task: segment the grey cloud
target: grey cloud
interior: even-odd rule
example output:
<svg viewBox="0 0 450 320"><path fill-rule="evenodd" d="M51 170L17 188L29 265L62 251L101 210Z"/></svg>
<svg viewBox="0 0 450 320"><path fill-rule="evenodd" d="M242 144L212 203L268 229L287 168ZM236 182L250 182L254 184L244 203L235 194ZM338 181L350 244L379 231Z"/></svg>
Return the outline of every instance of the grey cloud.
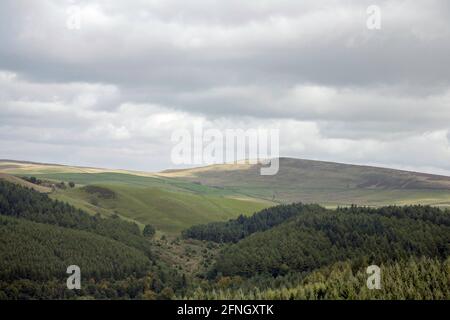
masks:
<svg viewBox="0 0 450 320"><path fill-rule="evenodd" d="M230 11L236 11L237 4L205 1L154 6L157 11L146 20L137 18L147 3L143 2L122 13L123 6L99 2L98 11L104 15L111 14L104 24L89 25L88 13L81 31L70 31L65 28L65 6L49 1L37 4L23 3L17 9L17 19L23 23L12 27L5 26L3 36L8 46L1 46L1 68L13 68L31 77L60 81L93 81L138 86L167 87L175 91L181 88L208 88L225 84L239 85L277 83L288 85L306 82L336 86L405 82L426 85L448 82L450 63L450 22L440 9L443 5L435 0L427 11L423 3L396 2L396 7L385 1L379 2L385 13L385 21L380 31L368 31L365 26L365 3L360 1L349 2L347 15L339 12L339 2L320 2L316 5L285 1L280 4L244 6L238 24L225 24ZM11 9L7 0L2 11L6 16ZM80 6L88 6L88 2L80 2ZM168 8L175 8L170 16ZM422 15L413 14L421 10Z"/></svg>
<svg viewBox="0 0 450 320"><path fill-rule="evenodd" d="M169 167L170 132L195 120L222 129L235 126L280 126L285 131L282 142L284 155L363 163L374 162L395 166L449 170L450 74L450 5L448 1L299 1L239 0L221 1L200 0L128 1L42 1L6 0L0 2L0 146L4 156L97 165L140 168ZM376 32L366 29L366 7L377 3L382 11L382 28ZM67 7L77 4L82 10L81 30L66 29ZM414 145L425 149L421 153ZM148 163L153 157L157 164ZM102 151L92 154L93 148Z"/></svg>

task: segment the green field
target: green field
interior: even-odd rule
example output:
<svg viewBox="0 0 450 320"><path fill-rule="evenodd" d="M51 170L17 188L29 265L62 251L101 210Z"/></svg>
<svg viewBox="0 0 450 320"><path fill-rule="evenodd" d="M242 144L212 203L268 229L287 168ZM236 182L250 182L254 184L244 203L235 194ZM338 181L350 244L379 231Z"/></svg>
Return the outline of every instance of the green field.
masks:
<svg viewBox="0 0 450 320"><path fill-rule="evenodd" d="M92 213L99 212L104 214L115 213L143 224L151 224L161 231L171 233L178 232L192 225L207 222L226 220L242 214L250 214L268 206L270 204L251 200L242 200L205 194L174 191L169 191L156 187L137 187L122 185L114 185L102 184L101 187L111 190L117 195L115 199L106 199L87 193L83 188L69 189L51 194L52 198L63 200Z"/></svg>
<svg viewBox="0 0 450 320"><path fill-rule="evenodd" d="M117 214L122 217L137 222L141 227L145 224L151 224L164 233L176 233L192 225L201 223L225 220L236 217L240 214L251 214L274 203L268 201L252 198L246 198L238 194L226 189L215 188L177 179L142 176L119 173L36 173L31 171L26 174L22 172L21 176L33 176L40 179L58 182L62 181L67 182L71 181L76 183L76 188L58 189L50 194L52 198L67 202L94 214L99 213L105 215ZM94 185L110 190L117 196L113 199L106 199L89 193L82 187L87 185Z"/></svg>

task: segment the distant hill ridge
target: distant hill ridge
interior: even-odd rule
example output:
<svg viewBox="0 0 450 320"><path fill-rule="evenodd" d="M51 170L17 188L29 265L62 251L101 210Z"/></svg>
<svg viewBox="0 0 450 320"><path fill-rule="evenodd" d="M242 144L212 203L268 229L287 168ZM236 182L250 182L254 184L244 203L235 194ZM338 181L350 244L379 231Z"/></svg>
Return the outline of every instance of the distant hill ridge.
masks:
<svg viewBox="0 0 450 320"><path fill-rule="evenodd" d="M175 182L189 183L189 190L202 193L200 186L209 187L208 192L218 190L225 195L231 195L235 198L255 199L257 201L268 201L272 203L290 203L295 202L316 203L328 206L348 205L353 204L375 206L397 204L424 204L442 206L450 206L450 177L441 175L370 166L338 163L290 158L280 158L279 171L275 176L264 176L260 175L261 164L250 164L243 161L236 164L221 164L185 169L171 169L156 173L109 169L89 168L41 164L30 162L22 162L0 161L0 172L16 175L28 175L35 174L45 178L54 178L54 174L65 173L81 173L85 174L106 173L113 173L156 178L163 182L167 182L165 186L161 185L163 189ZM128 179L123 175L118 175L113 179Z"/></svg>
<svg viewBox="0 0 450 320"><path fill-rule="evenodd" d="M355 186L364 188L369 187L388 187L390 186L404 188L439 188L450 189L450 177L447 176L403 170L365 165L347 164L323 161L289 158L280 158L280 168L278 174L273 176L262 176L252 173L257 173L262 166L261 164L249 164L245 163L231 164L221 164L185 169L169 169L160 173L167 176L187 177L192 175L205 180L219 177L218 176L221 172L233 169L238 171L247 170L253 174L255 180L273 180L280 177L284 178L295 169L297 174L317 174L316 178L320 178L325 174L329 174L329 178L344 178L337 175L356 175L363 179Z"/></svg>

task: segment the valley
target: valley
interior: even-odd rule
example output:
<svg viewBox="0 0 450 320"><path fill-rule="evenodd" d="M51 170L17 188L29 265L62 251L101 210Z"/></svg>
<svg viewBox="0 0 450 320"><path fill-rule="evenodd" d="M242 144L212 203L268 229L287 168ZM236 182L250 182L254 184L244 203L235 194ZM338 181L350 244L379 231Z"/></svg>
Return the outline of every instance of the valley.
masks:
<svg viewBox="0 0 450 320"><path fill-rule="evenodd" d="M0 256L2 263L0 286L0 297L24 299L36 298L69 299L444 299L450 298L450 192L450 177L387 169L282 158L279 176L258 176L259 165L237 164L150 173L0 160ZM83 289L78 292L67 291L64 286L65 266L74 262L82 268L85 279ZM372 264L380 265L387 276L382 280L387 291L373 292L365 288L365 268ZM144 232L149 227L157 232L149 235Z"/></svg>

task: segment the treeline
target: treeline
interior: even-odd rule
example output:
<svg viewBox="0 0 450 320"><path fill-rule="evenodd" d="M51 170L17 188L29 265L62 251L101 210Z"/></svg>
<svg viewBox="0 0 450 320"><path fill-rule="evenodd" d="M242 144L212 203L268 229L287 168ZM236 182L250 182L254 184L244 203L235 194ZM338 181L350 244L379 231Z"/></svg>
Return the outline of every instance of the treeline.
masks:
<svg viewBox="0 0 450 320"><path fill-rule="evenodd" d="M4 181L0 181L0 214L58 226L92 232L124 243L140 250L151 256L150 246L147 240L142 236L138 226L134 223L123 220L117 217L107 218L103 218L98 215L93 216L66 203L50 199L46 194L42 194L30 189Z"/></svg>
<svg viewBox="0 0 450 320"><path fill-rule="evenodd" d="M298 216L292 220L266 231L253 234L237 243L226 247L221 253L211 271L210 276L215 277L221 275L251 277L258 273L274 277L294 272L310 272L315 269L341 261L348 260L357 261L362 265L379 264L389 261L409 258L411 256L423 256L443 259L450 255L450 226L446 225L441 211L425 207L406 207L398 214L393 207L388 210L382 208L368 210L355 208L347 210L309 212Z"/></svg>
<svg viewBox="0 0 450 320"><path fill-rule="evenodd" d="M82 285L80 290L68 290L65 282L58 279L46 281L35 281L27 279L11 280L13 281L0 279L0 300L69 299L131 299L162 300L173 299L177 295L183 294L184 289L179 290L171 288L185 288L184 278L176 277L169 273L167 268L158 268L143 277L128 276L122 279L115 279L105 278L97 280L92 278L84 280L82 277ZM164 282L160 279L165 279Z"/></svg>
<svg viewBox="0 0 450 320"><path fill-rule="evenodd" d="M21 179L22 179L29 182L33 184L39 185L52 188L66 189L67 187L65 182L63 181L59 182L55 182L44 180L39 179L33 176L29 177L25 176L22 176ZM70 188L75 188L75 183L71 181L67 183Z"/></svg>
<svg viewBox="0 0 450 320"><path fill-rule="evenodd" d="M361 207L354 205L348 207L341 207L337 208L337 211L347 213L375 214L384 216L389 217L403 218L407 218L417 220L428 221L434 224L450 226L450 211L447 209L442 209L437 207L425 206L421 205L399 206L387 206L379 208Z"/></svg>
<svg viewBox="0 0 450 320"><path fill-rule="evenodd" d="M182 297L187 299L228 300L302 300L369 299L446 300L450 299L450 257L445 260L424 257L411 258L380 265L381 273L381 288L369 290L366 284L367 279L366 266L356 266L350 261L339 262L312 272L306 275L298 277L286 276L273 279L269 281L257 277L247 280L237 277L222 277L213 283L204 284L189 291L187 295Z"/></svg>
<svg viewBox="0 0 450 320"><path fill-rule="evenodd" d="M241 215L236 219L233 219L226 222L215 222L207 224L193 226L183 232L183 237L216 242L221 243L235 243L253 233L267 230L284 222L293 217L300 215L307 215L313 212L324 212L325 209L317 205L308 205L300 203L296 203L291 205L281 205L265 209L248 217Z"/></svg>

